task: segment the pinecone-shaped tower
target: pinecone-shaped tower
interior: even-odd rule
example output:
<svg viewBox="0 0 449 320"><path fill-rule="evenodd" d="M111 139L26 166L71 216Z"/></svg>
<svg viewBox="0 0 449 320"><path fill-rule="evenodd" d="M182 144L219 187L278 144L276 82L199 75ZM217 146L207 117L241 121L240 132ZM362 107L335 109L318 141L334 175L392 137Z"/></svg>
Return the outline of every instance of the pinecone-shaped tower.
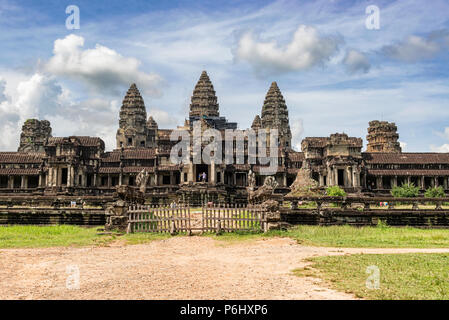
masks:
<svg viewBox="0 0 449 320"><path fill-rule="evenodd" d="M123 101L120 112L119 127L116 137L117 143L117 148L128 148L145 147L148 145L147 122L147 115L144 101L136 85L137 84L132 84L127 93Z"/></svg>
<svg viewBox="0 0 449 320"><path fill-rule="evenodd" d="M374 152L397 153L401 153L402 151L399 141L398 142L399 136L397 132L397 127L394 123L390 123L386 121L381 121L376 120L369 122L369 125L367 138L368 142L367 147L367 152Z"/></svg>
<svg viewBox="0 0 449 320"><path fill-rule="evenodd" d="M219 117L219 105L217 101L216 93L212 84L206 71L203 71L194 89L193 94L191 98L190 110L189 117Z"/></svg>
<svg viewBox="0 0 449 320"><path fill-rule="evenodd" d="M270 87L265 98L264 104L262 109L261 118L262 128L274 129L278 129L279 135L279 145L284 148L291 148L291 139L292 137L289 122L288 110L285 101L279 88L276 82L273 82Z"/></svg>

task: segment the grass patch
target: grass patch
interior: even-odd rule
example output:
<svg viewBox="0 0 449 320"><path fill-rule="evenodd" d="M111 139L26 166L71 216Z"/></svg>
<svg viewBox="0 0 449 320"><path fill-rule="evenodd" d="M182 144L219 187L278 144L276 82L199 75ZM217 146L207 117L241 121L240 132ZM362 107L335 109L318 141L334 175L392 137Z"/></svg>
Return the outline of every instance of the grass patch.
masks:
<svg viewBox="0 0 449 320"><path fill-rule="evenodd" d="M267 235L274 236L280 236L293 238L299 243L304 245L342 247L369 247L388 248L436 248L449 247L449 229L422 229L407 227L399 228L382 225L378 227L326 226L297 226L292 228L287 231L272 231Z"/></svg>
<svg viewBox="0 0 449 320"><path fill-rule="evenodd" d="M69 225L45 226L19 225L21 226L0 226L0 248L26 248L45 247L70 246L103 245L115 240L116 237L107 235L101 236L97 235L97 228L87 228Z"/></svg>
<svg viewBox="0 0 449 320"><path fill-rule="evenodd" d="M99 235L97 231L98 227L90 228L68 225L46 226L37 226L19 225L17 226L0 226L0 249L9 248L30 248L49 247L72 246L105 246L118 240L127 245L139 244L168 238L170 234L150 233L141 233L129 234L121 236L111 235Z"/></svg>
<svg viewBox="0 0 449 320"><path fill-rule="evenodd" d="M358 297L369 299L449 299L449 270L447 266L449 262L449 254L427 254L416 253L412 254L393 254L365 255L361 254L355 255L320 257L308 259L313 262L312 268L293 270L297 276L313 276L322 278L334 289L353 294ZM368 277L372 276L372 272L367 272L368 266L375 266L379 268L379 287L372 286L368 288L366 284Z"/></svg>

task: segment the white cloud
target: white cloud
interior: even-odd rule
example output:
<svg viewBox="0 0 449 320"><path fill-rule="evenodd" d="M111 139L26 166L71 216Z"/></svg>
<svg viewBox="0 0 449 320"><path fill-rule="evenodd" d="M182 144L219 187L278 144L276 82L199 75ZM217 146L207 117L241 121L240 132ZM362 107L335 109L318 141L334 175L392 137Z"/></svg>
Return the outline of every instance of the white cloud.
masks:
<svg viewBox="0 0 449 320"><path fill-rule="evenodd" d="M155 108L151 108L149 112L148 111L149 116L152 116L157 123L159 128L169 127L173 127L177 125L182 125L183 123L179 121L182 119L179 119L166 111Z"/></svg>
<svg viewBox="0 0 449 320"><path fill-rule="evenodd" d="M301 151L301 143L303 138L304 128L303 119L296 118L298 119L296 119L291 120L292 141L293 148L297 151Z"/></svg>
<svg viewBox="0 0 449 320"><path fill-rule="evenodd" d="M294 34L290 43L281 48L276 41L257 41L251 32L246 33L240 38L237 49L235 53L237 60L247 61L258 71L268 71L281 72L305 70L315 66L324 64L332 55L336 53L342 40L338 37L327 37L321 36L315 28L303 25L300 25Z"/></svg>
<svg viewBox="0 0 449 320"><path fill-rule="evenodd" d="M444 144L440 146L431 145L430 147L431 151L436 152L445 153L449 153L449 144Z"/></svg>
<svg viewBox="0 0 449 320"><path fill-rule="evenodd" d="M36 73L28 79L19 82L12 96L0 103L0 125L3 129L2 136L3 139L0 142L0 148L5 149L12 150L17 148L18 140L22 123L29 118L41 118L46 114L58 112L60 105L60 99L62 92L61 87L51 78L41 74ZM5 81L3 87L7 84Z"/></svg>
<svg viewBox="0 0 449 320"><path fill-rule="evenodd" d="M412 35L408 37L405 41L391 45L383 47L383 52L388 56L394 59L399 60L406 62L415 62L420 60L429 59L435 56L440 50L440 45L436 42L432 40L417 36Z"/></svg>
<svg viewBox="0 0 449 320"><path fill-rule="evenodd" d="M46 71L56 75L63 76L83 81L88 86L101 92L110 91L116 92L122 86L128 87L131 83L136 83L147 95L159 96L160 92L158 88L162 80L160 76L154 73L146 73L140 70L141 62L134 58L124 57L115 51L99 44L96 45L94 49L83 49L84 45L84 37L71 34L62 39L57 39L54 43L53 55L45 67Z"/></svg>
<svg viewBox="0 0 449 320"><path fill-rule="evenodd" d="M369 70L371 66L369 61L365 54L355 50L348 50L343 60L343 63L349 73L367 73Z"/></svg>
<svg viewBox="0 0 449 320"><path fill-rule="evenodd" d="M408 144L406 142L400 141L399 140L400 146L403 152L406 150Z"/></svg>

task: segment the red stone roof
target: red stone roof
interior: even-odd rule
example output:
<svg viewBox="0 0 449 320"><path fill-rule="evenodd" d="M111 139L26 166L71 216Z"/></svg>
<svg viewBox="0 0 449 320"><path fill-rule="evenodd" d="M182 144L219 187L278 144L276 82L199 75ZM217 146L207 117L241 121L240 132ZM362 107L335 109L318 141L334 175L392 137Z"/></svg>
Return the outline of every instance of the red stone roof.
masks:
<svg viewBox="0 0 449 320"><path fill-rule="evenodd" d="M299 161L303 161L304 159L304 153L302 152L291 152L288 154L288 158L292 161L299 162Z"/></svg>
<svg viewBox="0 0 449 320"><path fill-rule="evenodd" d="M70 143L72 139L73 140L75 145L80 145L86 147L95 147L99 145L103 145L104 147L104 143L102 139L97 137L83 136L71 136L69 137L50 137L48 140L48 146L55 146L59 144L67 142Z"/></svg>
<svg viewBox="0 0 449 320"><path fill-rule="evenodd" d="M149 172L154 172L155 168L153 167L147 167L136 166L132 167L124 167L123 170L124 173L139 173L144 169L145 169Z"/></svg>
<svg viewBox="0 0 449 320"><path fill-rule="evenodd" d="M157 170L160 171L176 171L180 170L181 166L179 165L159 165L158 167L157 165Z"/></svg>
<svg viewBox="0 0 449 320"><path fill-rule="evenodd" d="M449 153L363 153L363 159L369 164L449 164Z"/></svg>
<svg viewBox="0 0 449 320"><path fill-rule="evenodd" d="M419 170L421 169L409 170L385 170L369 169L368 172L369 175L380 176L435 176L449 176L449 170L429 170L425 169Z"/></svg>
<svg viewBox="0 0 449 320"><path fill-rule="evenodd" d="M31 163L36 164L41 163L43 159L45 156L44 154L36 153L32 153L10 152L1 152L0 155L0 163L9 164L18 164L16 163L25 164Z"/></svg>
<svg viewBox="0 0 449 320"><path fill-rule="evenodd" d="M137 148L139 149L125 149L123 152L124 159L152 159L156 158L156 156L155 149L141 148ZM120 150L113 150L115 151L105 153L105 154L102 159L103 162L120 162L120 158L121 152Z"/></svg>
<svg viewBox="0 0 449 320"><path fill-rule="evenodd" d="M17 168L0 168L0 175L39 175L39 169L37 168L27 168L23 169Z"/></svg>

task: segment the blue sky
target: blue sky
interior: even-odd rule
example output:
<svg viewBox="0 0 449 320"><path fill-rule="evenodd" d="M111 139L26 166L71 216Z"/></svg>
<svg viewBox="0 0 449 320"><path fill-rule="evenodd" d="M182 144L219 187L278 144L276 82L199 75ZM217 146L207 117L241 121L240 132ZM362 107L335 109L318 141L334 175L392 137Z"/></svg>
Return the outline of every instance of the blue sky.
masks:
<svg viewBox="0 0 449 320"><path fill-rule="evenodd" d="M404 152L449 152L449 2L440 0L431 1L267 1L22 1L0 0L0 134L0 151L17 149L21 125L28 117L51 120L54 136L81 135L101 136L105 141L108 150L113 149L118 122L118 113L124 94L131 83L136 82L143 95L148 113L154 116L161 128L172 128L182 124L187 115L191 93L203 69L207 70L217 92L221 114L238 123L240 128L249 127L255 115L260 113L265 95L272 81L277 81L288 105L295 146L306 136L326 136L335 132L342 132L365 139L368 122L375 119L392 121L397 124ZM80 30L67 30L65 9L70 4L80 8ZM365 11L370 4L379 7L380 26L379 30L368 30L364 24L368 16Z"/></svg>

